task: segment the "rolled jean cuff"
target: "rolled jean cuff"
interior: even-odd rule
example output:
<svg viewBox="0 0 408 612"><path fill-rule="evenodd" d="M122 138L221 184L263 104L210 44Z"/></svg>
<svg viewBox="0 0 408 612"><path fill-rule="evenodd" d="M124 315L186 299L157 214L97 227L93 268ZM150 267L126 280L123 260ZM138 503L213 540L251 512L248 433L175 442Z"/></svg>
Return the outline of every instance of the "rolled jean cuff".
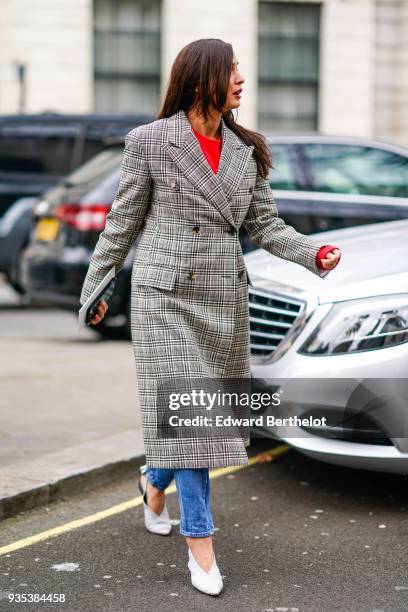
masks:
<svg viewBox="0 0 408 612"><path fill-rule="evenodd" d="M214 529L210 529L209 531L199 532L191 532L184 530L181 526L180 529L180 535L187 537L197 538L201 538L206 537L213 535L214 531Z"/></svg>
<svg viewBox="0 0 408 612"><path fill-rule="evenodd" d="M157 482L153 479L149 478L148 481L152 486L161 491L163 491L168 487L163 487L162 484L163 483Z"/></svg>
<svg viewBox="0 0 408 612"><path fill-rule="evenodd" d="M164 491L169 485L168 478L166 479L162 477L159 475L156 476L154 472L150 469L148 469L146 474L147 478L147 481L153 486L161 491Z"/></svg>

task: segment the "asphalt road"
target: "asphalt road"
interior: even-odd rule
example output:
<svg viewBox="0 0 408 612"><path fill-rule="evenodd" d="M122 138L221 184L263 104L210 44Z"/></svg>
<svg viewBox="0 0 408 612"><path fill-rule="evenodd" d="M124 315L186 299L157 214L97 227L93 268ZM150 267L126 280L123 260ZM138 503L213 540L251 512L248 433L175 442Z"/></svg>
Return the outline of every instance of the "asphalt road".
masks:
<svg viewBox="0 0 408 612"><path fill-rule="evenodd" d="M407 542L408 538L407 510L408 502L407 477L352 470L318 463L291 449L273 463L259 464L231 473L222 473L212 480L212 493L217 561L224 576L224 592L216 599L196 592L190 584L185 543L176 527L168 539L144 531L142 505L127 501L139 498L135 479L123 481L17 516L0 524L0 610L88 612L150 612L160 608L167 611L286 612L406 612L408 608ZM64 436L71 445L69 425L77 439L76 415L81 423L80 435L102 436L113 427L112 419L101 420L101 397L105 398L110 415L111 397L90 384L86 403L83 386L79 385L81 366L79 354L89 363L96 363L94 380L103 381L103 351L110 354L106 368L117 362L122 384L129 384L128 401L115 406L114 419L115 427L135 427L132 389L134 378L130 343L100 343L91 332L78 337L71 313L21 307L6 286L0 284L2 389L3 411L0 426L0 458L16 451L38 455L45 444L60 447ZM65 602L9 603L8 594L63 595ZM91 418L89 432L84 425L85 408L93 397L98 407L98 419ZM177 521L178 513L176 494L170 493L168 499L170 513ZM256 441L251 450L252 455L274 445L270 442ZM4 547L26 539L22 546L9 552ZM47 531L61 527L63 532L53 538ZM26 405L36 409L20 413L18 408ZM43 532L44 539L34 544L32 539ZM51 431L38 424L53 423ZM61 408L62 417L56 420L56 408ZM34 445L40 429L45 435ZM64 380L64 402L59 401ZM48 396L40 391L46 382ZM26 442L20 437L25 426ZM93 351L98 359L88 360ZM10 427L14 417L18 426ZM72 393L79 388L80 397Z"/></svg>
<svg viewBox="0 0 408 612"><path fill-rule="evenodd" d="M19 302L18 297L0 275L0 468L22 461L29 462L63 450L141 429L137 382L131 341L103 341L95 331L90 329L79 330L75 313L56 309L27 306Z"/></svg>
<svg viewBox="0 0 408 612"><path fill-rule="evenodd" d="M160 609L169 611L294 612L405 612L408 608L407 546L408 542L408 497L406 477L351 470L315 462L292 449L273 462L258 464L212 480L213 513L216 527L215 542L218 563L224 577L224 591L218 598L202 595L190 586L185 543L176 525L170 537L155 536L145 531L142 520L142 506L138 506L43 541L0 556L0 610L118 611L150 612ZM138 496L134 480L128 480L18 516L0 524L0 547L67 523L99 512ZM8 603L8 593L65 594L65 603ZM177 498L174 493L168 496L169 511L174 519L178 518ZM271 442L256 441L251 454L273 446Z"/></svg>

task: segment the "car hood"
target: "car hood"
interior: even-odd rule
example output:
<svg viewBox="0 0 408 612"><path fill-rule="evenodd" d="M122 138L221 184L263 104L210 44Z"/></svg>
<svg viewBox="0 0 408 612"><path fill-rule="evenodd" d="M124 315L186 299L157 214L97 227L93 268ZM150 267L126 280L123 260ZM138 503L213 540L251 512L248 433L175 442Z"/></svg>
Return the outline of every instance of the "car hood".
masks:
<svg viewBox="0 0 408 612"><path fill-rule="evenodd" d="M330 302L391 293L408 293L408 220L395 221L376 223L331 231L309 234L322 245L332 244L342 249L342 257L337 266L323 279L312 273L301 265L274 256L261 248L244 255L248 271L254 288L270 289L279 285L280 290L290 291L291 288L316 294L320 303Z"/></svg>

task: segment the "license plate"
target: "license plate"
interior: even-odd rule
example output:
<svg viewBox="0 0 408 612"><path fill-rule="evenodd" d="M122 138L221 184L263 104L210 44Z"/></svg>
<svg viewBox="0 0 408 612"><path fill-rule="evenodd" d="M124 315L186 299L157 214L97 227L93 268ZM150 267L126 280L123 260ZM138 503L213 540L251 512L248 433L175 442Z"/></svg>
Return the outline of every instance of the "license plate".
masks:
<svg viewBox="0 0 408 612"><path fill-rule="evenodd" d="M58 233L59 225L59 219L55 218L43 218L38 221L36 228L35 234L36 240L47 241L51 241L56 239Z"/></svg>

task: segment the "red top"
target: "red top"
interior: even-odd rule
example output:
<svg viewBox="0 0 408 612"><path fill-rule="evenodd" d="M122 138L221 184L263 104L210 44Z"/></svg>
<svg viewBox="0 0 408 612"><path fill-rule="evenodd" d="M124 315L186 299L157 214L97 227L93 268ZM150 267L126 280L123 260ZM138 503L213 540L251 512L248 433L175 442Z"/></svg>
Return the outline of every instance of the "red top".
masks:
<svg viewBox="0 0 408 612"><path fill-rule="evenodd" d="M200 144L202 150L208 162L214 173L216 173L218 169L221 150L221 138L213 139L202 135L193 128L193 130ZM332 245L323 245L319 250L316 256L316 264L319 269L324 269L321 260L327 257L327 253L339 248ZM336 265L337 267L338 261Z"/></svg>
<svg viewBox="0 0 408 612"><path fill-rule="evenodd" d="M208 162L214 173L216 173L218 169L219 162L221 150L221 138L216 139L212 139L202 135L193 129L194 133L199 141L201 148Z"/></svg>

